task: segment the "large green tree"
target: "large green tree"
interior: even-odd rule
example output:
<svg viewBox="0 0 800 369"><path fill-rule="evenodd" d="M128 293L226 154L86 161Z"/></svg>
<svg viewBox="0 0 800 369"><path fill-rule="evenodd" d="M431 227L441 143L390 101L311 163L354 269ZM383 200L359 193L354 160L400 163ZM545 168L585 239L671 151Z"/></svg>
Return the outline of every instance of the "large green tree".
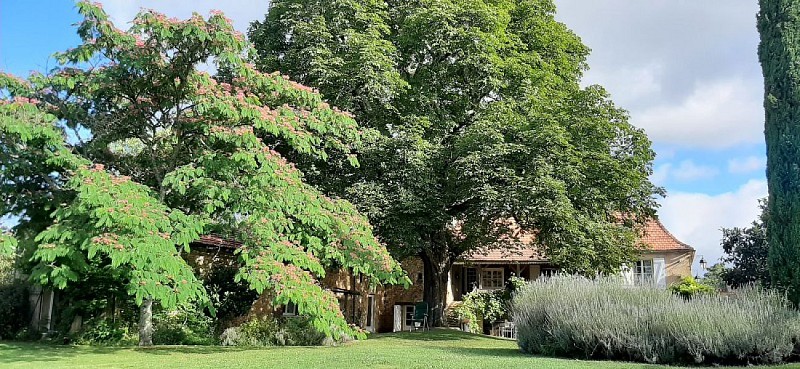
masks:
<svg viewBox="0 0 800 369"><path fill-rule="evenodd" d="M637 225L654 214L654 195L660 191L648 181L654 154L645 134L628 123L627 114L614 105L600 86L582 88L579 83L589 51L575 34L554 19L555 7L551 0L275 0L263 21L252 23L249 35L258 52L257 65L263 71L279 71L302 83L314 86L333 104L351 111L359 122L368 128L360 156L361 167L354 170L340 164L343 157L320 164L298 160L314 182L334 193L344 194L369 215L379 234L398 256L419 255L425 264L424 299L432 304L435 322L441 323L448 277L452 264L466 253L488 247L515 247L512 242L495 242L514 238L515 224L536 235L536 241L552 261L571 273L612 272L635 255Z"/></svg>
<svg viewBox="0 0 800 369"><path fill-rule="evenodd" d="M307 162L323 162L333 151L357 164L352 152L361 135L355 121L347 114L326 104L317 93L280 75L262 73L243 61L250 47L222 14L214 13L206 19L197 14L186 20L171 19L150 10L138 14L128 32L117 29L98 5L82 2L77 5L84 19L77 28L83 44L58 55L59 65L46 75L36 74L23 81L7 75L0 76L0 86L8 95L0 105L0 175L3 200L0 215L14 214L22 217L14 233L20 244L31 248L34 280L63 289L94 268L112 266L120 274L120 282L140 307L140 345L152 344L152 302L157 301L168 307L187 300L206 300L205 290L181 256L201 233L214 232L243 242L237 251L240 267L235 280L242 280L259 293L270 291L276 304L296 303L299 312L309 316L317 329L331 336L359 334L346 323L334 294L317 283L330 268L346 268L376 284L408 282L401 269L375 237L368 222L349 202L328 197L304 181L303 172L273 148L278 147ZM218 78L202 71L211 65L224 72ZM15 241L3 235L3 245Z"/></svg>
<svg viewBox="0 0 800 369"><path fill-rule="evenodd" d="M761 215L748 227L722 228L723 236L721 244L726 255L722 260L730 264L730 268L725 269L721 276L725 283L734 287L755 283L763 285L769 285L770 281L768 262L769 247L767 241L765 224L768 220L767 205L766 200L762 200L760 204L762 211Z"/></svg>
<svg viewBox="0 0 800 369"><path fill-rule="evenodd" d="M773 286L787 290L790 300L800 305L800 148L800 73L800 3L790 0L759 0L760 11L756 20L761 39L758 51L765 81L765 132L767 151L767 176L769 193L768 206L767 236L769 247L769 269Z"/></svg>

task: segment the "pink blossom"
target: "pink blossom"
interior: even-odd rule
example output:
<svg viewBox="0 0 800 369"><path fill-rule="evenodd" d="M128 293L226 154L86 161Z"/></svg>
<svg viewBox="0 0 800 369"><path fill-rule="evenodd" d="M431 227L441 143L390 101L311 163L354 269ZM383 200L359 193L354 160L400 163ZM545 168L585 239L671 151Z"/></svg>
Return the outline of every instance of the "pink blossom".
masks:
<svg viewBox="0 0 800 369"><path fill-rule="evenodd" d="M135 40L135 45L138 47L142 47L144 46L144 42L140 36L139 35L135 35L133 36Z"/></svg>
<svg viewBox="0 0 800 369"><path fill-rule="evenodd" d="M34 98L20 97L15 97L15 101L19 103L26 104L37 104L40 102L39 100Z"/></svg>

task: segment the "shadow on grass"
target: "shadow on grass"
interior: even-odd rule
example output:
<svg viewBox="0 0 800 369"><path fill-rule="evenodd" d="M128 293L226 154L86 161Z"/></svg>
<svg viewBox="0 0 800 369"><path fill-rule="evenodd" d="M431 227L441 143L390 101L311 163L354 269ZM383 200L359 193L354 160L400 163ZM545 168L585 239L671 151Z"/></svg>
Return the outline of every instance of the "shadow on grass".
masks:
<svg viewBox="0 0 800 369"><path fill-rule="evenodd" d="M80 355L94 354L99 355L111 355L123 351L155 355L168 355L177 353L188 354L211 354L241 351L251 349L274 349L274 347L262 348L229 347L215 346L158 346L143 348L133 346L121 347L95 346L79 346L38 343L2 341L0 345L0 368L2 363L56 361Z"/></svg>
<svg viewBox="0 0 800 369"><path fill-rule="evenodd" d="M86 348L70 346L64 346L22 342L14 342L4 341L0 343L0 364L7 363L22 362L55 361L85 353L91 353L96 348ZM100 349L108 349L106 348L97 348Z"/></svg>
<svg viewBox="0 0 800 369"><path fill-rule="evenodd" d="M466 333L458 330L442 328L438 328L428 331L417 331L407 332L409 331L390 333L378 334L370 337L369 340L395 339L399 339L413 341L448 341L471 340L490 340L509 341L505 339L480 334Z"/></svg>

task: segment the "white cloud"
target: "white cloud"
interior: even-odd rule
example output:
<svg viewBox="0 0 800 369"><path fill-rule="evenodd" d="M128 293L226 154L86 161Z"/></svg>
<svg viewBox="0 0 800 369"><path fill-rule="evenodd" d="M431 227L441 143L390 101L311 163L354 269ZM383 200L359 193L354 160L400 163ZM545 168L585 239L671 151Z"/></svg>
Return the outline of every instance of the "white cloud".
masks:
<svg viewBox="0 0 800 369"><path fill-rule="evenodd" d="M231 19L234 26L239 32L246 32L251 21L263 19L268 10L269 0L241 0L229 1L207 0L138 0L134 1L122 0L100 0L104 8L118 28L127 28L126 26L142 8L155 10L172 17L189 18L194 11L206 17L211 10L221 10L227 17Z"/></svg>
<svg viewBox="0 0 800 369"><path fill-rule="evenodd" d="M664 225L680 240L694 247L697 251L697 261L701 255L710 263L716 262L723 254L720 244L721 236L721 228L741 227L746 226L756 219L760 212L758 200L767 196L767 184L765 180L750 180L734 191L715 195L699 193L679 192L671 194L661 201L662 206L659 210L659 216ZM698 266L694 265L693 273L699 273Z"/></svg>
<svg viewBox="0 0 800 369"><path fill-rule="evenodd" d="M656 62L652 62L642 65L623 67L611 70L595 69L590 69L581 81L585 85L595 83L602 81L602 86L612 93L612 99L618 104L623 107L635 104L638 101L650 97L657 96L662 93L663 64Z"/></svg>
<svg viewBox="0 0 800 369"><path fill-rule="evenodd" d="M660 165L654 169L653 173L650 177L651 182L658 186L663 186L667 180L669 176L672 165L671 163L666 163Z"/></svg>
<svg viewBox="0 0 800 369"><path fill-rule="evenodd" d="M757 56L758 35L755 24L758 2L747 0L673 1L669 0L555 0L558 7L557 18L575 31L592 50L587 62L591 68L584 77L584 84L600 84L606 87L617 104L630 111L632 123L645 129L655 144L716 150L742 144L750 145L763 143L763 80Z"/></svg>
<svg viewBox="0 0 800 369"><path fill-rule="evenodd" d="M735 158L728 161L728 171L733 174L746 174L751 173L757 171L765 172L766 164L766 158L762 156L751 156L744 158Z"/></svg>
<svg viewBox="0 0 800 369"><path fill-rule="evenodd" d="M650 178L652 182L658 185L664 185L668 179L674 179L683 182L689 182L697 180L710 179L715 177L719 174L719 170L710 166L696 164L691 160L683 160L677 167L670 163L666 163L656 167Z"/></svg>
<svg viewBox="0 0 800 369"><path fill-rule="evenodd" d="M709 179L715 177L719 172L717 169L710 166L698 165L691 160L683 160L677 168L672 171L672 174L677 180L686 182L703 179Z"/></svg>
<svg viewBox="0 0 800 369"><path fill-rule="evenodd" d="M748 83L741 79L733 79L698 85L692 94L676 104L664 104L651 106L637 115L632 115L632 123L644 129L654 141L686 146L710 148L725 148L741 144L753 144L763 142L763 118L761 91L750 88Z"/></svg>

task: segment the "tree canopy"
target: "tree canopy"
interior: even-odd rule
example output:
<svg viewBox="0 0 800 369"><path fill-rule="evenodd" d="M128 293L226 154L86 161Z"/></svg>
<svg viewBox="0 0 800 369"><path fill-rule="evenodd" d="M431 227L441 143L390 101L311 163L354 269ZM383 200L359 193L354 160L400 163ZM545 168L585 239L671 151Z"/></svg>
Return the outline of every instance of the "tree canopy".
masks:
<svg viewBox="0 0 800 369"><path fill-rule="evenodd" d="M117 30L99 5L81 2L77 5L84 19L77 27L83 44L57 55L60 64L47 74L33 74L25 81L3 74L0 85L9 94L0 107L2 201L1 213L22 216L14 234L20 243L33 249L34 280L61 288L78 279L87 266L110 265L125 270L123 283L139 304L154 300L168 306L191 299L205 299L205 291L181 256L200 234L213 232L242 241L243 246L236 251L241 265L236 277L258 292L271 291L277 304L296 303L299 312L310 317L315 327L328 335L357 334L346 323L334 295L316 282L332 267L343 267L376 283L408 283L408 279L373 233L369 223L349 202L327 196L305 181L303 172L290 161L294 157L310 162L324 162L333 152L357 166L353 151L363 135L350 115L327 104L318 93L279 74L264 74L245 62L250 47L222 14L214 13L206 19L196 13L188 20L170 19L151 10L139 13L128 31ZM202 71L211 67L221 72L216 77ZM291 155L276 152L276 146Z"/></svg>
<svg viewBox="0 0 800 369"><path fill-rule="evenodd" d="M341 158L322 164L298 159L312 182L352 200L369 216L378 233L398 256L420 255L425 263L425 300L433 303L437 318L441 317L447 277L451 264L464 254L488 247L514 247L501 240L514 231L513 222L534 235L550 261L573 273L613 272L637 253L637 225L654 215L654 196L662 191L648 181L654 155L645 133L629 124L626 113L613 104L601 86L581 87L579 83L589 50L565 25L554 20L555 7L551 0L424 0L413 1L339 0L275 0L263 21L252 23L249 35L258 52L257 65L262 71L279 71L302 83L316 87L332 104L348 109L367 130L359 154L361 166L356 170L341 165Z"/></svg>
<svg viewBox="0 0 800 369"><path fill-rule="evenodd" d="M754 283L765 285L770 285L768 265L769 246L767 241L765 224L768 218L766 200L761 200L762 213L759 218L752 222L751 226L742 228L736 227L728 229L722 228L723 236L721 243L724 251L727 255L722 261L730 264L730 268L724 270L722 277L726 284L736 287Z"/></svg>

